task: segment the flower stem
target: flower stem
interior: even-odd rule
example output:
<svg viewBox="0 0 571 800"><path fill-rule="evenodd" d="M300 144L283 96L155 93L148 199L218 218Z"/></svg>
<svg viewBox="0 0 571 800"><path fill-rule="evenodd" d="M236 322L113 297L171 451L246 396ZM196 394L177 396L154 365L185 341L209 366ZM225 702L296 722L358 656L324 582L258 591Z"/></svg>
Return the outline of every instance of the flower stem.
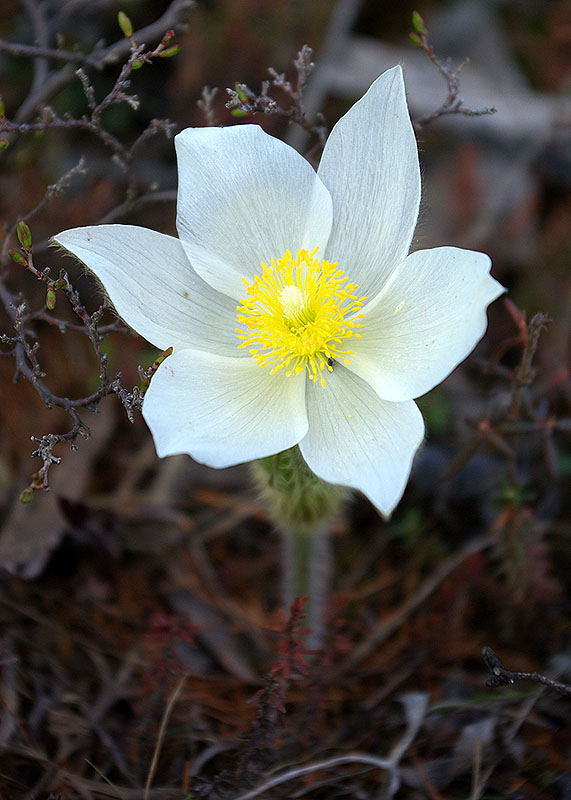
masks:
<svg viewBox="0 0 571 800"><path fill-rule="evenodd" d="M318 643L323 621L323 610L329 594L329 583L331 574L329 552L329 527L331 519L338 513L341 504L348 494L347 489L329 484L316 476L309 468L302 457L298 447L288 450L252 463L252 474L267 505L271 520L284 536L284 602L287 609L296 596L307 596L307 626L313 628L312 641L313 647Z"/></svg>
<svg viewBox="0 0 571 800"><path fill-rule="evenodd" d="M312 649L319 647L323 631L323 616L330 592L332 569L329 529L327 525L323 525L311 533L307 529L293 530L283 534L284 544L284 563L283 598L284 608L289 608L296 596L307 596L305 626L312 630L308 637L307 646Z"/></svg>

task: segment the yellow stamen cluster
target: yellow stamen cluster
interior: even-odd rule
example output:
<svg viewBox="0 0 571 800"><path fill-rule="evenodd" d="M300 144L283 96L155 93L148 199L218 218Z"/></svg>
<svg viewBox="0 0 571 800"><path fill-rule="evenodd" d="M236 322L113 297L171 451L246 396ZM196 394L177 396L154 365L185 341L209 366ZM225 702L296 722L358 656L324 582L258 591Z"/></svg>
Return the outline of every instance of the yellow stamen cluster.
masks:
<svg viewBox="0 0 571 800"><path fill-rule="evenodd" d="M270 366L272 375L282 368L287 368L286 375L298 374L306 368L311 380L325 386L323 370L332 371L334 361L340 359L347 363L352 351L344 348L343 340L361 335L356 331L363 326L359 321L364 316L358 313L367 297L356 298L357 284L352 284L337 264L315 258L317 247L311 253L300 249L294 258L289 250L277 261L272 258L270 267L262 262L263 271L250 285L246 280L247 296L237 308L238 320L242 327L235 329L241 341L240 348L249 348L249 352L260 366Z"/></svg>

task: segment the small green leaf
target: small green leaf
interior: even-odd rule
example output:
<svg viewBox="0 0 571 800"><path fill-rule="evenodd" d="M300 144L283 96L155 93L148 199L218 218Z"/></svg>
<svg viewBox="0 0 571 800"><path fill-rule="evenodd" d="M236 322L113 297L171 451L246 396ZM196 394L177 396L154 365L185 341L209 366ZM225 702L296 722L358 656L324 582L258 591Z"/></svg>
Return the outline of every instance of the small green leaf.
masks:
<svg viewBox="0 0 571 800"><path fill-rule="evenodd" d="M2 138L0 138L0 151L3 151L9 148L9 143L6 139Z"/></svg>
<svg viewBox="0 0 571 800"><path fill-rule="evenodd" d="M122 11L118 11L118 23L121 30L126 38L130 39L133 34L133 27L131 21L127 15Z"/></svg>
<svg viewBox="0 0 571 800"><path fill-rule="evenodd" d="M54 309L56 304L56 292L52 289L48 289L46 295L46 306L50 311Z"/></svg>
<svg viewBox="0 0 571 800"><path fill-rule="evenodd" d="M425 28L424 21L421 15L417 11L413 11L412 18L412 23L414 28L417 32L421 34L425 32Z"/></svg>
<svg viewBox="0 0 571 800"><path fill-rule="evenodd" d="M5 117L5 105L2 99L0 97L0 117Z"/></svg>
<svg viewBox="0 0 571 800"><path fill-rule="evenodd" d="M140 69L143 66L143 62L144 63L142 59L136 59L131 65L131 69L134 70Z"/></svg>
<svg viewBox="0 0 571 800"><path fill-rule="evenodd" d="M18 239L22 247L27 250L30 250L31 248L32 241L30 229L26 222L20 220L17 224L17 233Z"/></svg>
<svg viewBox="0 0 571 800"><path fill-rule="evenodd" d="M409 38L413 44L414 44L419 47L422 46L421 43L420 37L416 33L412 32L410 33L409 34Z"/></svg>

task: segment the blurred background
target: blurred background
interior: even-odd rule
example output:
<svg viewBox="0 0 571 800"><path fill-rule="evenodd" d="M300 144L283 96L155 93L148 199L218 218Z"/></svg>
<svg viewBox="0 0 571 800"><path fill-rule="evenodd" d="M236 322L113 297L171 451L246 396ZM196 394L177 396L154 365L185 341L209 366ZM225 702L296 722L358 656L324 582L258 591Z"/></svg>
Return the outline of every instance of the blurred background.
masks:
<svg viewBox="0 0 571 800"><path fill-rule="evenodd" d="M277 770L359 750L385 756L398 741L405 742L392 772L348 764L268 788L263 797L570 798L571 792L569 698L528 683L488 690L481 648L491 646L509 667L571 681L570 597L571 535L571 313L571 3L567 0L470 0L378 2L371 0L220 0L161 2L6 0L0 10L0 93L6 111L0 122L0 213L4 228L0 290L0 692L0 798L241 797ZM100 387L100 365L88 335L62 292L49 319L43 282L8 257L8 248L19 248L13 226L23 218L31 225L35 268L66 269L89 315L102 304L101 290L85 272L47 246L49 237L66 228L109 221L138 224L175 235L176 167L171 135L188 126L256 122L318 163L319 140L281 116L228 110L226 89L245 83L258 96L271 66L295 83L294 58L304 43L312 47L315 66L304 94L304 112L312 123L321 112L329 129L384 69L402 63L422 164L423 198L413 249L449 244L488 252L495 276L509 291L489 311L489 330L477 349L445 382L419 401L427 422L427 440L415 463L405 498L386 523L361 496L351 501L331 532L332 575L322 652L315 657L299 652L292 632L299 620L279 622L282 539L271 528L244 466L216 472L179 455L160 462L140 413L131 424L117 395L79 412L91 436L55 446L48 491L36 490L29 505L19 499L42 464L29 437L66 433L73 423L62 408L48 408L30 380L14 381L14 307L27 303L27 342L39 342L36 354L45 384L60 398L85 398ZM170 28L181 51L168 58L155 57L131 73L128 90L139 102L108 103L95 130L72 120L91 119L84 86L74 72L81 65L97 104L114 91L130 48L117 22L118 10L128 15L135 31L150 30L150 52ZM157 351L119 326L108 309L101 320L108 371L130 391ZM451 71L469 58L459 76L464 110L498 109L487 115L446 114L423 124L448 98L449 86L423 50L409 40L413 10L422 14L434 52ZM291 100L276 86L270 92L285 109ZM282 663L298 651L299 658L289 674ZM65 187L47 191L72 170Z"/></svg>

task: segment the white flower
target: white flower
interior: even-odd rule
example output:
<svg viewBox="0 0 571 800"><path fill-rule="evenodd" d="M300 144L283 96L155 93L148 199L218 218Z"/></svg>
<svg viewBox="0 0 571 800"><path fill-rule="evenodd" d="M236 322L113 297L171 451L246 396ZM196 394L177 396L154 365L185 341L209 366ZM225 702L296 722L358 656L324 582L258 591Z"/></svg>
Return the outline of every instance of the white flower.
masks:
<svg viewBox="0 0 571 800"><path fill-rule="evenodd" d="M179 239L137 226L109 225L71 229L54 237L100 278L119 315L155 347L175 349L155 373L144 400L143 414L153 434L159 457L186 452L198 461L219 468L274 454L298 444L309 467L324 480L362 490L383 514L389 514L402 496L416 451L424 436L423 419L413 400L439 383L467 356L486 330L486 306L504 291L489 274L490 260L485 254L448 247L408 253L419 210L420 178L416 142L409 118L400 66L383 73L331 131L317 174L300 154L256 125L186 129L176 137L179 173L177 224Z"/></svg>

